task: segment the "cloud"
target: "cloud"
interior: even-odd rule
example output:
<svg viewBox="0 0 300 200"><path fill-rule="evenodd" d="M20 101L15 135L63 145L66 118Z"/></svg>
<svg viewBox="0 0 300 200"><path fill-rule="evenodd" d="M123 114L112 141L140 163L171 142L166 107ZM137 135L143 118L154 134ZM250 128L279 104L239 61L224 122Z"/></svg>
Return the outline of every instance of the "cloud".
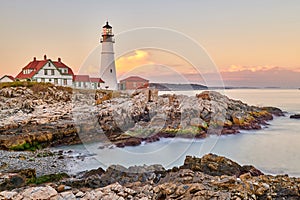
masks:
<svg viewBox="0 0 300 200"><path fill-rule="evenodd" d="M159 82L182 83L195 83L202 84L206 85L210 87L215 86L223 86L246 87L270 87L293 88L300 88L300 71L289 70L279 67L273 67L271 68L264 68L253 70L247 69L238 71L215 73L200 73L202 74L192 73L173 74L171 73L167 74L163 73L156 73L156 75L152 75L152 74L147 77L151 82Z"/></svg>
<svg viewBox="0 0 300 200"><path fill-rule="evenodd" d="M236 65L232 65L227 68L223 69L222 68L222 72L231 72L248 71L254 72L259 71L266 71L274 68L274 66L246 66Z"/></svg>
<svg viewBox="0 0 300 200"><path fill-rule="evenodd" d="M116 66L118 74L119 75L121 75L125 73L133 70L142 66L147 65L153 64L153 62L151 61L149 52L141 50L135 50L135 51L129 54L119 57L116 61Z"/></svg>
<svg viewBox="0 0 300 200"><path fill-rule="evenodd" d="M230 67L220 69L220 73L216 72L207 72L201 68L197 70L181 59L173 55L158 51L140 50L136 50L117 59L116 64L119 78L132 75L136 75L144 77L148 79L152 82L191 83L195 83L204 84L210 86L221 86L224 84L225 86L246 87L283 87L296 88L300 87L300 67L282 67L267 65L250 66L234 65L228 66Z"/></svg>
<svg viewBox="0 0 300 200"><path fill-rule="evenodd" d="M285 70L296 71L300 72L300 67L282 67L266 65L264 66L257 65L259 66L248 66L236 65L232 65L226 68L221 69L221 72L237 72L246 71L257 72L273 70Z"/></svg>
<svg viewBox="0 0 300 200"><path fill-rule="evenodd" d="M242 86L265 87L279 87L298 88L300 85L300 71L298 71L294 68L289 68L291 69L280 67L271 67L269 68L257 68L254 70L245 69L247 70L235 71L231 72L229 71L225 72L221 72L225 85L230 86Z"/></svg>

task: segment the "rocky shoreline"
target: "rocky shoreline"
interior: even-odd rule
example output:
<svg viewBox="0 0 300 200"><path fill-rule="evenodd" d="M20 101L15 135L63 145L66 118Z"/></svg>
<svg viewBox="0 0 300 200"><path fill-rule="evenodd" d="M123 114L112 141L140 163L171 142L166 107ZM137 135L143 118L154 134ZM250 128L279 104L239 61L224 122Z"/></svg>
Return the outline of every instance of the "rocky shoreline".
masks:
<svg viewBox="0 0 300 200"><path fill-rule="evenodd" d="M35 83L30 86L6 87L0 89L0 149L7 150L34 150L52 146L74 144L99 141L119 147L139 145L143 142L156 142L162 137L204 138L210 135L217 135L236 134L242 129L250 130L259 129L275 116L282 116L283 112L279 108L250 106L240 101L234 100L213 91L205 91L193 97L181 95L166 95L158 96L158 91L148 89L136 91L132 94L108 91L73 90L69 88L59 87L47 84Z"/></svg>
<svg viewBox="0 0 300 200"><path fill-rule="evenodd" d="M225 157L209 154L201 158L187 156L182 166L166 169L160 165L123 167L119 165L112 165L105 170L101 168L75 174L69 174L67 163L84 162L85 155L72 155L72 152L56 151L50 151L47 147L100 141L105 144L100 148L113 147L135 146L145 142L154 142L163 137L198 138L204 138L213 135L237 134L241 130L248 130L259 129L275 116L284 116L283 112L279 108L250 106L240 101L231 99L219 93L212 91L205 91L193 97L181 95L163 95L159 96L156 90L140 90L130 94L110 91L97 91L77 90L45 84L34 83L27 85L19 85L15 87L0 87L0 150L0 200L9 199L299 199L300 178L295 178L284 175L273 176L264 174L253 166L243 166Z"/></svg>
<svg viewBox="0 0 300 200"><path fill-rule="evenodd" d="M133 166L128 168L118 165L113 165L104 170L101 168L81 173L71 177L66 174L58 174L37 179L32 171L28 170L26 171L6 173L0 173L0 199L6 200L15 199L104 199L189 199L276 199L300 199L299 189L300 183L300 178L294 178L287 175L281 175L273 176L264 174L253 166L242 166L230 159L212 154L209 154L199 158L187 156L182 166L171 168L173 169L164 169L161 165L141 166Z"/></svg>

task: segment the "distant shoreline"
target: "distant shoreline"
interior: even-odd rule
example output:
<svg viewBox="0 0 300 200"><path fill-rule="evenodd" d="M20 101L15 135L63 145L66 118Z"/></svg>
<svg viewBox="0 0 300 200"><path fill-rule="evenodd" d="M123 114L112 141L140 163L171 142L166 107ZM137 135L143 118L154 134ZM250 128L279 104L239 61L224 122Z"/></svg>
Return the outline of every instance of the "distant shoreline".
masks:
<svg viewBox="0 0 300 200"><path fill-rule="evenodd" d="M300 90L300 88L294 87L296 88L286 88L271 86L261 87L243 86L239 87L235 86L223 86L225 87L219 86L215 86L211 87L200 84L193 83L189 84L183 84L177 83L179 84L173 83L150 83L150 88L157 89L160 91L183 91L202 90L223 90L242 89L284 89L291 89Z"/></svg>

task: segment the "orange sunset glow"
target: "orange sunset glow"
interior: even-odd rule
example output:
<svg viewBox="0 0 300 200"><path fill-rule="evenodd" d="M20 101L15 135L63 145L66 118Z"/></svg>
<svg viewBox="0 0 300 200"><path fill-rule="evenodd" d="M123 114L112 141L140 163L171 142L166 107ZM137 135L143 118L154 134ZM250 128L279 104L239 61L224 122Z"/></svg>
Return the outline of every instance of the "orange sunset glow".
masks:
<svg viewBox="0 0 300 200"><path fill-rule="evenodd" d="M3 0L1 4L0 21L2 25L1 32L0 61L0 77L7 74L15 76L19 73L20 69L29 63L34 57L42 58L44 54L55 61L59 57L76 72L80 71L92 51L100 45L99 41L103 21L109 18L113 26L113 31L116 36L115 53L122 56L116 56L117 76L121 77L135 70L146 71L149 79L158 73L148 66L156 65L156 70L163 66L182 74L192 77L193 73L208 74L220 72L226 84L235 85L290 87L299 87L300 81L295 77L300 77L300 62L299 58L300 46L300 28L299 3L295 2L286 3L280 2L235 2L235 4L200 2L179 3L172 5L172 12L162 8L168 7L167 2L157 8L155 3L148 3L144 4L138 3L131 5L119 2L123 9L116 8L114 3L106 2L107 9L103 9L102 4L95 2L84 4L77 0L70 2L49 1L41 2L32 0L26 1L13 1ZM175 46L179 51L178 55L173 55L169 52L151 50L141 44L137 50L137 35L129 35L121 44L117 34L144 27L159 27L179 32L202 47L207 54L206 55L193 48L186 48L180 53L181 45ZM166 42L170 44L176 44L176 40L171 37L152 34L146 30L140 36L153 43ZM273 74L272 79L257 85L254 80L249 81L249 77L261 76L269 72ZM209 58L215 65L210 65L205 62L191 63L187 55L180 55L183 52L190 54L192 58ZM99 65L99 60L88 64L86 71L97 74ZM291 83L280 85L283 73ZM173 81L167 78L172 75L162 70L161 75L165 75L164 81ZM193 82L202 81L193 78ZM152 15L157 12L161 14Z"/></svg>

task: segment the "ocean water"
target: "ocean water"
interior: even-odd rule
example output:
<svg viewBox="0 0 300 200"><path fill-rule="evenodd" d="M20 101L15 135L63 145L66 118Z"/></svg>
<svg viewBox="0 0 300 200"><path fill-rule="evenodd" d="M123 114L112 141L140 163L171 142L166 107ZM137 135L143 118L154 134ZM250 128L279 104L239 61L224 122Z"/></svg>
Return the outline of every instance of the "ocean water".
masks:
<svg viewBox="0 0 300 200"><path fill-rule="evenodd" d="M233 99L238 99L249 104L259 106L274 106L286 111L286 117L275 117L267 126L260 130L252 131L242 131L241 134L225 136L212 136L205 139L198 140L174 138L170 139L162 139L158 142L140 145L136 147L114 148L110 148L100 149L101 144L99 143L61 147L58 149L72 150L74 156L79 156L83 158L73 163L69 163L69 170L74 173L86 170L100 167L105 168L112 164L119 164L125 166L149 164L162 164L164 167L169 168L182 165L186 155L191 155L200 157L209 152L228 157L241 164L249 164L253 165L264 172L270 174L288 174L292 176L300 177L300 120L292 119L288 118L291 114L300 113L300 90L259 89L234 89L234 90L219 91ZM176 94L194 95L202 91L175 91Z"/></svg>

